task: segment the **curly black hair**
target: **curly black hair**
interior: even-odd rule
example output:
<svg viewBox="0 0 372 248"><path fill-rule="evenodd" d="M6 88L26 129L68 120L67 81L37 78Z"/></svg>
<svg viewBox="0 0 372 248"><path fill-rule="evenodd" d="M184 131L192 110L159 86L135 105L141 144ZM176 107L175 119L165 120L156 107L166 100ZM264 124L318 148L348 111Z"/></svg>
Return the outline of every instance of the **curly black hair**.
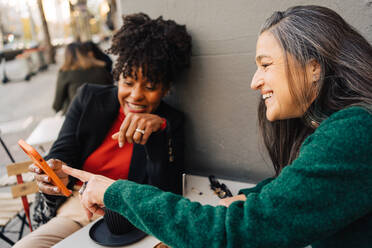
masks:
<svg viewBox="0 0 372 248"><path fill-rule="evenodd" d="M106 51L110 53L118 56L113 72L114 79L118 81L121 74L125 77L132 76L137 77L137 69L142 68L142 73L144 77L152 83L156 84L160 83L168 89L174 81L174 78L185 68L190 67L191 47L191 37L187 32L185 25L180 25L171 20L163 20L162 15L156 19L152 19L147 15L143 13L131 14L123 17L123 26L114 34L111 47Z"/></svg>

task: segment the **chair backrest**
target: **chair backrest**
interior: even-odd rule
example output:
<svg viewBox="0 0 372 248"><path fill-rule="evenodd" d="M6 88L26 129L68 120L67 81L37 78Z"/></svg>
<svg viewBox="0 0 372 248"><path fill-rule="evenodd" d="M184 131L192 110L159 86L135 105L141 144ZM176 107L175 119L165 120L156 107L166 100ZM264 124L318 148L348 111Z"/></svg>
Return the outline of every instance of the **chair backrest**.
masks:
<svg viewBox="0 0 372 248"><path fill-rule="evenodd" d="M11 191L13 198L15 198L32 194L38 191L38 187L36 181L34 181L23 183L23 179L19 180L21 175L28 172L28 168L31 163L32 165L32 161L25 161L27 162L14 163L7 166L7 172L8 176L17 176L17 180L18 184L11 187Z"/></svg>
<svg viewBox="0 0 372 248"><path fill-rule="evenodd" d="M32 227L30 217L30 211L29 202L33 202L35 199L35 194L32 194L38 191L38 187L36 182L34 181L23 183L22 174L28 172L28 166L32 163L30 160L26 162L14 163L7 166L7 171L9 182L12 182L11 192L0 192L0 238L9 244L13 246L15 242L5 235L6 227L11 220L16 217L20 218L22 222L20 226L18 240L22 238L23 234L24 226L27 224L32 232ZM13 175L15 177L18 184L14 185ZM24 210L24 214L21 214L22 210ZM23 174L28 176L31 174Z"/></svg>
<svg viewBox="0 0 372 248"><path fill-rule="evenodd" d="M17 185L11 187L11 191L13 198L21 197L22 198L22 202L23 208L29 224L30 231L33 232L32 228L30 214L29 202L27 198L27 195L35 193L38 191L38 186L36 182L37 181L33 181L24 183L23 181L22 174L28 172L28 168L32 161L25 161L27 162L14 163L7 166L7 170L8 176L11 176L15 175L17 179Z"/></svg>

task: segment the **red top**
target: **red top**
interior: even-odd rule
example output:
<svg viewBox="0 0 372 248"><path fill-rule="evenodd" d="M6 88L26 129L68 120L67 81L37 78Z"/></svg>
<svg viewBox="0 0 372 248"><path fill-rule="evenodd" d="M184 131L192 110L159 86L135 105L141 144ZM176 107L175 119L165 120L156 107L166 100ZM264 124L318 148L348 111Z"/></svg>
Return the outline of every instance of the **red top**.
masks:
<svg viewBox="0 0 372 248"><path fill-rule="evenodd" d="M122 108L120 108L118 116L110 129L102 143L85 161L83 166L83 170L93 173L105 176L115 180L120 179L127 179L128 177L130 164L132 156L133 146L134 145L126 142L122 148L119 148L118 141L111 138L113 134L118 132L123 121L125 117L124 113Z"/></svg>
<svg viewBox="0 0 372 248"><path fill-rule="evenodd" d="M110 178L115 180L122 179L128 179L129 170L132 156L133 148L133 144L126 142L122 148L119 148L118 141L111 138L113 134L118 132L122 123L125 118L125 116L122 108L120 108L118 116L114 122L108 133L100 146L92 153L88 157L85 161L83 165L83 170L96 174L102 175ZM161 130L164 130L166 127L166 121L163 117L163 122L161 126Z"/></svg>

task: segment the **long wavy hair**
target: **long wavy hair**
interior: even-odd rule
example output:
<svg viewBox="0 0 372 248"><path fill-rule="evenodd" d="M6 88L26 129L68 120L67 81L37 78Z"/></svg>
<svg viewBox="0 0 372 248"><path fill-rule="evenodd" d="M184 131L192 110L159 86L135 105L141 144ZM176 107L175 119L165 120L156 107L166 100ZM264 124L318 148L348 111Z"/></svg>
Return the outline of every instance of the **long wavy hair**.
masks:
<svg viewBox="0 0 372 248"><path fill-rule="evenodd" d="M304 107L304 117L269 122L266 117L266 107L264 101L260 100L258 111L259 126L263 141L267 149L277 176L286 165L290 165L298 155L300 147L306 137L313 133L316 126L333 113L342 109L352 106L362 106L372 113L372 48L370 43L364 38L339 15L332 10L325 7L315 6L294 6L283 12L275 12L265 22L260 32L270 32L275 38L283 49L290 92L298 106ZM319 63L321 70L320 78L313 84L306 82L306 66L311 60L315 60ZM310 92L312 85L316 85L316 99L308 106ZM291 66L294 62L297 66ZM288 60L289 56L294 59Z"/></svg>

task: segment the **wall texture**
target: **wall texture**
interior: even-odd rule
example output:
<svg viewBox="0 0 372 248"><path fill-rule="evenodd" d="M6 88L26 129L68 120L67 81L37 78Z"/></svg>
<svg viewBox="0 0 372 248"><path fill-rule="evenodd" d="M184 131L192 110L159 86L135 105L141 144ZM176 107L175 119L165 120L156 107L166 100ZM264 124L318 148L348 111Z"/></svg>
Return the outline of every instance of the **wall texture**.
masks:
<svg viewBox="0 0 372 248"><path fill-rule="evenodd" d="M264 153L264 149L259 144L256 113L259 94L250 90L250 82L256 67L254 62L256 38L261 25L268 16L275 10L284 10L289 7L295 5L315 4L330 7L344 17L347 21L361 32L372 43L372 1L362 0L299 1L291 0L274 1L270 0L234 0L230 1L216 0L118 0L121 14L140 12L148 13L153 19L161 15L166 19L173 19L181 24L185 24L193 37L193 49L192 68L177 83L167 101L184 111L187 117L186 130L186 170L191 173L203 175L214 174L219 177L239 180L256 182L273 174L271 163Z"/></svg>

